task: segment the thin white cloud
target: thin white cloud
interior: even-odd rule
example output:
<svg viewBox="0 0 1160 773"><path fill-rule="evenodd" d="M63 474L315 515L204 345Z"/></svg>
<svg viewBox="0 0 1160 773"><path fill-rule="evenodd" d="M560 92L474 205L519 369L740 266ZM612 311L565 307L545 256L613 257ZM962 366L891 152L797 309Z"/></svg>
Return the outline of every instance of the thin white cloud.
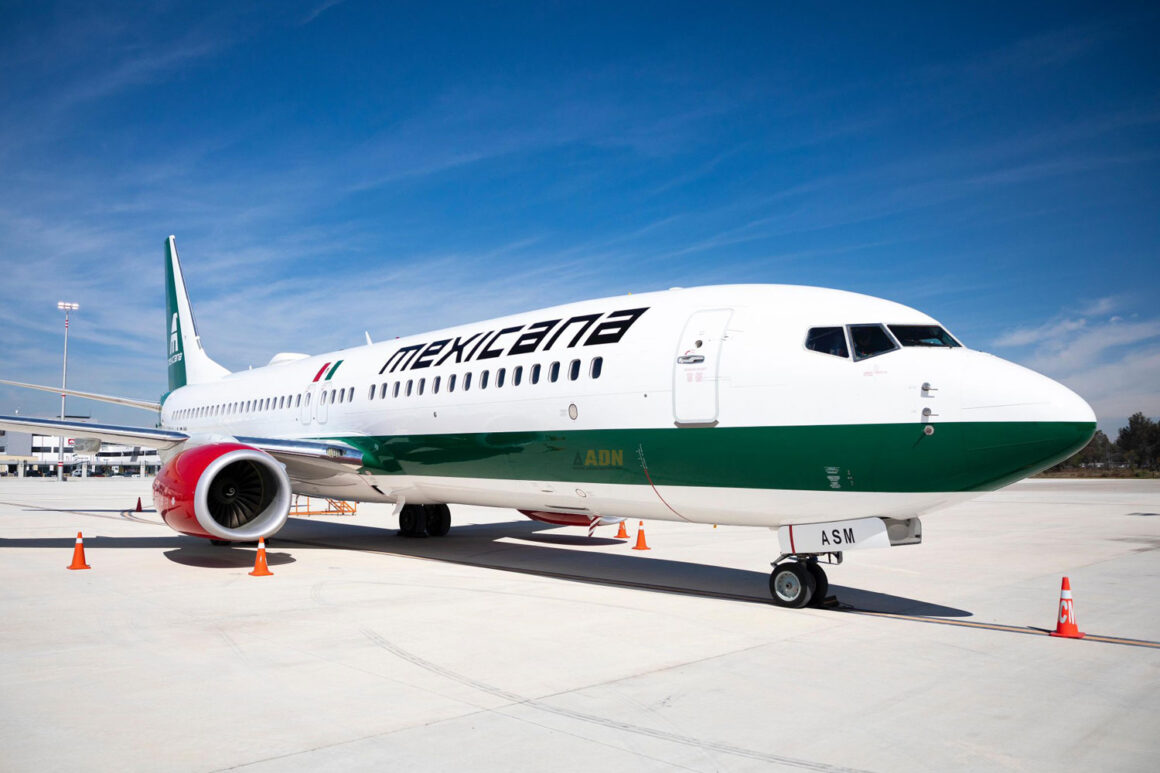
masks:
<svg viewBox="0 0 1160 773"><path fill-rule="evenodd" d="M1123 298L1119 296L1106 296L1086 302L1080 309L1079 313L1084 316L1097 316L1108 315L1122 306L1124 302Z"/></svg>
<svg viewBox="0 0 1160 773"><path fill-rule="evenodd" d="M998 347L1020 347L1050 341L1061 341L1072 333L1085 327L1088 323L1085 318L1072 319L1062 318L1057 318L1038 326L1019 328L1007 332L994 341L994 345Z"/></svg>
<svg viewBox="0 0 1160 773"><path fill-rule="evenodd" d="M298 23L303 26L309 24L325 12L330 9L344 2L344 0L324 0L308 12L306 16Z"/></svg>

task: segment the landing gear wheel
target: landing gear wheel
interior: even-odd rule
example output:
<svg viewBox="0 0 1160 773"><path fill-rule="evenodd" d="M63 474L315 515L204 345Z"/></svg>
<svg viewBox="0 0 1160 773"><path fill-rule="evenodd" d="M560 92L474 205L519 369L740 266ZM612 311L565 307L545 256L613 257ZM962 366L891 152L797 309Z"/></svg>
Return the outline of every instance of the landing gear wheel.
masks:
<svg viewBox="0 0 1160 773"><path fill-rule="evenodd" d="M399 532L402 537L427 537L426 524L426 515L423 505L405 505L402 509L399 518L400 527Z"/></svg>
<svg viewBox="0 0 1160 773"><path fill-rule="evenodd" d="M441 537L446 536L449 531L451 524L451 517L449 507L445 504L431 505L424 506L426 531L429 536L436 537Z"/></svg>
<svg viewBox="0 0 1160 773"><path fill-rule="evenodd" d="M822 607L828 594L828 578L822 567L815 559L805 563L807 569L812 576L815 582L815 588L812 596L809 605L815 607Z"/></svg>
<svg viewBox="0 0 1160 773"><path fill-rule="evenodd" d="M802 563L795 561L790 561L775 566L770 576L769 584L774 603L780 606L791 608L800 608L806 606L812 598L816 584L813 574Z"/></svg>

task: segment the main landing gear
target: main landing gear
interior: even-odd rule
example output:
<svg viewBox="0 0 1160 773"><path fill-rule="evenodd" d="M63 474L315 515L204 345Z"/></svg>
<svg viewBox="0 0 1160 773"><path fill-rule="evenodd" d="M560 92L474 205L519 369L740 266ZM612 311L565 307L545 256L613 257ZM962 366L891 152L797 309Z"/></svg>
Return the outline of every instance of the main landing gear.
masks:
<svg viewBox="0 0 1160 773"><path fill-rule="evenodd" d="M399 535L406 537L439 537L446 536L450 529L451 523L451 517L448 505L444 504L435 505L404 505L399 516Z"/></svg>
<svg viewBox="0 0 1160 773"><path fill-rule="evenodd" d="M828 595L828 579L819 562L819 554L783 554L773 564L769 584L774 603L780 606L792 608L801 608L807 606L820 607L825 605ZM827 563L840 564L842 559L841 553L826 554L830 558Z"/></svg>

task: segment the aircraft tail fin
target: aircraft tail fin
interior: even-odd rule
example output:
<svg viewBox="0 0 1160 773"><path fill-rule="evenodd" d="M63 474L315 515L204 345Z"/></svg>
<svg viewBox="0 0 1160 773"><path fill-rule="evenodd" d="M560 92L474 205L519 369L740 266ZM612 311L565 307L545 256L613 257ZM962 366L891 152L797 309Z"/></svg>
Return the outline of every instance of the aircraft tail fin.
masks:
<svg viewBox="0 0 1160 773"><path fill-rule="evenodd" d="M174 236L170 235L165 243L165 261L169 392L188 384L204 383L218 380L229 374L228 370L211 359L201 345L181 270Z"/></svg>

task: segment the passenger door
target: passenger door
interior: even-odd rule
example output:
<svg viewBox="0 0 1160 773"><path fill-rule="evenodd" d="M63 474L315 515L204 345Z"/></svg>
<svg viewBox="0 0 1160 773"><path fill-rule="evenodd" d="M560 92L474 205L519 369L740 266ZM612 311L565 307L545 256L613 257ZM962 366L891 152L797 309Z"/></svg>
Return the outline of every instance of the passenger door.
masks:
<svg viewBox="0 0 1160 773"><path fill-rule="evenodd" d="M334 390L327 389L325 382L317 395L316 406L314 413L314 419L319 424L326 424L328 417L328 411L331 394Z"/></svg>
<svg viewBox="0 0 1160 773"><path fill-rule="evenodd" d="M673 398L674 402L674 421L679 426L712 426L717 423L719 410L719 366L728 323L732 314L732 309L699 310L689 317L679 340L674 366Z"/></svg>
<svg viewBox="0 0 1160 773"><path fill-rule="evenodd" d="M317 399L315 384L312 383L307 385L300 407L299 419L301 424L305 426L310 424L312 419L312 412L314 409L314 404Z"/></svg>

